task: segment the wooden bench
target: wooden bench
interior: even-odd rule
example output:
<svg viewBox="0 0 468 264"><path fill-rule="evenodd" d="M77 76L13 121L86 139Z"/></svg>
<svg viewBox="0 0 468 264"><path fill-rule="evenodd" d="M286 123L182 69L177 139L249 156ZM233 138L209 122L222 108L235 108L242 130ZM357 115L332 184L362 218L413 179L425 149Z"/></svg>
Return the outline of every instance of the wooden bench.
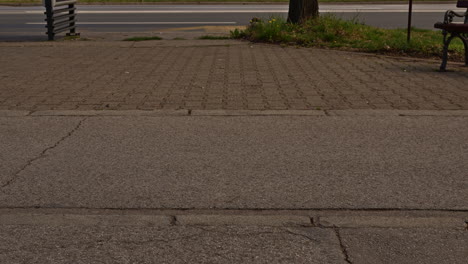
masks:
<svg viewBox="0 0 468 264"><path fill-rule="evenodd" d="M440 70L445 72L448 58L448 49L449 45L453 38L457 37L460 38L463 42L465 50L465 65L468 66L468 0L462 0L457 2L457 8L467 8L467 11L464 13L458 13L451 10L447 11L444 18L444 22L439 22L434 25L435 28L441 29L444 37L443 43L444 42L442 62ZM455 17L465 18L463 23L454 23L453 21Z"/></svg>

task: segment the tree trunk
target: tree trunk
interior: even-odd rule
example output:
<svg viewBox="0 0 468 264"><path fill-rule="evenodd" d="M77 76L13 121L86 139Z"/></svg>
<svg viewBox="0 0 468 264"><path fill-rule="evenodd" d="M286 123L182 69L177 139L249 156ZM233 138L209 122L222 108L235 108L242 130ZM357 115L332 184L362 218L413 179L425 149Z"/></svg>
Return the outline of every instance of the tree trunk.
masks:
<svg viewBox="0 0 468 264"><path fill-rule="evenodd" d="M290 0L289 4L288 21L288 22L293 23L301 23L311 18L317 17L319 13L318 0Z"/></svg>

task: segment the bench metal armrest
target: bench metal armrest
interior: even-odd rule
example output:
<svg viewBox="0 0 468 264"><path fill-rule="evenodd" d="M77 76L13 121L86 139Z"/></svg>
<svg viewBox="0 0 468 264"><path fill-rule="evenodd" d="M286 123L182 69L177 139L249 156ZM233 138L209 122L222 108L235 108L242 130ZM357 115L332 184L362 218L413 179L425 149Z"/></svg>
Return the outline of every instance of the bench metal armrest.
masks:
<svg viewBox="0 0 468 264"><path fill-rule="evenodd" d="M445 24L452 23L454 18L457 17L464 17L468 18L468 11L464 13L460 13L450 10L448 10L445 14L444 18L444 22ZM466 19L465 20L466 22Z"/></svg>

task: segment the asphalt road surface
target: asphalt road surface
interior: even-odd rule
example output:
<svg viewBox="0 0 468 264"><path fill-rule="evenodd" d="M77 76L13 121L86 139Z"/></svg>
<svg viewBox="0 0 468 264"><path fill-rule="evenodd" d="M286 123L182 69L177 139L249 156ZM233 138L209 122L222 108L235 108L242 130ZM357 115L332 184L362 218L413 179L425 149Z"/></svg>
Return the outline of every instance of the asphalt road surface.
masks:
<svg viewBox="0 0 468 264"><path fill-rule="evenodd" d="M5 132L0 140L1 157L0 194L0 208L118 208L149 209L153 208L194 209L379 209L434 210L467 210L468 132L467 116L427 116L430 112L409 111L413 116L396 116L394 111L384 111L377 117L371 110L358 117L358 111L332 111L328 117L319 112L308 112L313 116L205 116L211 112L192 110L192 116L182 116L183 111L175 112L175 116L144 116L163 112L130 112L130 116L79 116L82 112L47 112L35 112L34 116L16 117L0 117L0 121Z"/></svg>
<svg viewBox="0 0 468 264"><path fill-rule="evenodd" d="M121 5L117 6L107 5L103 6L91 5L84 6L78 6L78 25L81 30L87 32L138 32L155 31L179 28L193 28L198 26L215 25L227 25L231 26L246 25L252 17L268 17L272 15L287 16L288 5ZM369 25L387 28L403 28L407 26L408 5L324 5L320 6L322 13L333 13L341 17L349 19L355 18ZM44 8L40 6L28 7L16 7L0 6L0 41L17 40L22 37L40 37L45 38ZM413 25L420 28L432 29L434 23L443 19L444 12L449 9L454 9L456 5L448 4L414 4Z"/></svg>

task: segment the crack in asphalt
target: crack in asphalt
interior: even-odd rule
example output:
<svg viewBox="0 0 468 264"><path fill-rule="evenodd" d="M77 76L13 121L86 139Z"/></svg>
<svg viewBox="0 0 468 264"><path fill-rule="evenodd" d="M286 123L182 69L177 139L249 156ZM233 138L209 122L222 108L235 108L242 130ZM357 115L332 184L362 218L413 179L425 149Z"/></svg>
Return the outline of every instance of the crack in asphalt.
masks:
<svg viewBox="0 0 468 264"><path fill-rule="evenodd" d="M19 178L19 174L25 170L30 166L36 161L44 157L47 153L48 152L52 150L58 146L65 140L70 137L81 127L83 123L88 117L84 117L86 118L82 118L74 128L64 136L57 141L53 145L46 148L37 156L31 159L21 168L15 173L14 173L13 177L4 183L1 187L1 189L3 193L3 188L5 188L12 184L13 182Z"/></svg>
<svg viewBox="0 0 468 264"><path fill-rule="evenodd" d="M289 228L284 228L283 230L288 233L292 235L298 236L306 239L313 242L317 243L321 242L318 240L310 237L305 234L303 234L295 232ZM308 227L311 228L318 228L316 227Z"/></svg>
<svg viewBox="0 0 468 264"><path fill-rule="evenodd" d="M352 263L349 256L347 249L342 240L342 238L338 228L333 228L333 229L337 238L338 239L341 250L344 256L344 260L349 264L353 264Z"/></svg>

